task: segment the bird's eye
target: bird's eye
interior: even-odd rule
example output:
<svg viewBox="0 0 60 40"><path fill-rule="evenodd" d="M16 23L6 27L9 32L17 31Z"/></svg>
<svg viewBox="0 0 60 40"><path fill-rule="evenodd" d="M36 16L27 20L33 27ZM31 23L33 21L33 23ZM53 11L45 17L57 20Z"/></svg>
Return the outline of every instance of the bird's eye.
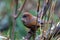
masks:
<svg viewBox="0 0 60 40"><path fill-rule="evenodd" d="M24 18L28 16L24 15L23 18Z"/></svg>

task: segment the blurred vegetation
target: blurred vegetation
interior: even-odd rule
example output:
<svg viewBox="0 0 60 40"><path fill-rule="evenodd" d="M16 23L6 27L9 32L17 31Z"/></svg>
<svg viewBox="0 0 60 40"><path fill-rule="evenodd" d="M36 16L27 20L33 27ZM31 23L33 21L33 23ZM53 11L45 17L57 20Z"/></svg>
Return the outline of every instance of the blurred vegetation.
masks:
<svg viewBox="0 0 60 40"><path fill-rule="evenodd" d="M10 17L9 19L10 15L14 12L11 11L13 11L11 7L11 5L14 5L10 3L12 3L12 0L1 0L0 3L0 21L2 19L4 19L4 21L8 21L7 20L11 23L10 19L11 21ZM15 34L15 40L22 40L22 38L26 35L28 31L26 30L28 30L23 24L21 21L21 18L23 11L16 21ZM10 36L11 30L10 32L11 28L10 27L12 27L12 25L9 26L9 30L3 32L2 35L7 36L7 37ZM37 15L36 6L34 10L33 11L34 5L30 10L29 8L29 12L35 16ZM19 4L18 8L22 6L24 1L25 0L19 0ZM54 17L53 17L55 22L57 23L59 20L58 19L58 15L57 17L54 13ZM5 13L5 11L7 16L5 16L9 18L5 20L4 18L3 18L4 14L2 13ZM36 34L37 34L37 37L40 33L40 31L39 28ZM41 6L43 2L43 1L44 0L41 0ZM1 22L3 23L5 22ZM37 0L35 0L35 1L36 1Z"/></svg>

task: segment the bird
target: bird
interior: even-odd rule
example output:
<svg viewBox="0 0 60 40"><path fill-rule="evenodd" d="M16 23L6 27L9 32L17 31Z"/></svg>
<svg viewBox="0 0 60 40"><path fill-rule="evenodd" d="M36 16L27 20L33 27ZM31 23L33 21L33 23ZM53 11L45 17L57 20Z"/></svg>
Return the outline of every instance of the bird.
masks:
<svg viewBox="0 0 60 40"><path fill-rule="evenodd" d="M31 13L28 12L25 12L23 13L22 18L21 18L23 23L28 28L32 30L37 30L40 27L40 23L42 24L45 22L43 20L40 20L37 22L37 17L32 15ZM39 22L41 22L39 23Z"/></svg>

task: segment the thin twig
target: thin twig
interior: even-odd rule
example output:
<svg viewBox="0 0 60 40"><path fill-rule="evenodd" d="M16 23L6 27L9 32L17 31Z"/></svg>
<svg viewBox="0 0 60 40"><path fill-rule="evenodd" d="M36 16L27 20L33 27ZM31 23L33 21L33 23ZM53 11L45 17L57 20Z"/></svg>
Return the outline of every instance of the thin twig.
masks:
<svg viewBox="0 0 60 40"><path fill-rule="evenodd" d="M25 0L20 10L19 11L19 12L16 17L16 20L18 18L24 8L25 5L27 0Z"/></svg>
<svg viewBox="0 0 60 40"><path fill-rule="evenodd" d="M42 9L40 10L38 14L38 18L40 19L44 18L42 17L45 16L47 11L51 4L51 0L46 1L48 2L44 1L44 3ZM42 33L42 35L43 35L43 34Z"/></svg>
<svg viewBox="0 0 60 40"><path fill-rule="evenodd" d="M38 0L37 7L37 12L39 12L40 4L40 0Z"/></svg>
<svg viewBox="0 0 60 40"><path fill-rule="evenodd" d="M44 2L42 9L39 11L39 16L37 17L42 18L43 18L44 15L46 15L46 13L50 5L51 1L52 0L48 0L48 2Z"/></svg>
<svg viewBox="0 0 60 40"><path fill-rule="evenodd" d="M14 32L16 24L16 19L14 18L14 14L17 14L18 2L18 0L14 0L14 1L16 4L15 5L14 12L12 16L12 18L13 24L12 22L13 26L12 29L11 40L14 40L14 34L15 30Z"/></svg>

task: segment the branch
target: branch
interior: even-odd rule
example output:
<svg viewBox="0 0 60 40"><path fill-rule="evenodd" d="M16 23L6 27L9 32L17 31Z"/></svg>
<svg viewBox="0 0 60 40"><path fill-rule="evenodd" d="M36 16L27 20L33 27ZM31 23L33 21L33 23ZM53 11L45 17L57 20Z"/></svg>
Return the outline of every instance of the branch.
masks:
<svg viewBox="0 0 60 40"><path fill-rule="evenodd" d="M38 14L38 18L43 18L43 16L45 16L47 11L51 4L51 1L53 0L49 0L46 2L45 0L42 8L41 10L40 10Z"/></svg>
<svg viewBox="0 0 60 40"><path fill-rule="evenodd" d="M43 4L43 6L39 12L38 15L38 19L42 19L46 14L47 10L50 8L52 0L45 0ZM42 35L43 35L43 34L42 33Z"/></svg>
<svg viewBox="0 0 60 40"><path fill-rule="evenodd" d="M14 34L15 30L14 32L16 24L16 19L14 17L15 14L17 14L18 2L18 0L12 0L15 2L15 3L14 7L15 5L13 16L12 14L12 18L13 24L12 22L13 26L12 29L11 40L14 40Z"/></svg>
<svg viewBox="0 0 60 40"><path fill-rule="evenodd" d="M37 12L39 12L40 4L40 0L38 0L37 7Z"/></svg>
<svg viewBox="0 0 60 40"><path fill-rule="evenodd" d="M20 10L20 8L18 9L19 11L19 13L15 15L15 19L17 19L21 13L24 8L25 5L27 0L25 0Z"/></svg>
<svg viewBox="0 0 60 40"><path fill-rule="evenodd" d="M59 17L60 20L60 0L56 0L55 3L54 7L53 5L54 9L54 13Z"/></svg>

